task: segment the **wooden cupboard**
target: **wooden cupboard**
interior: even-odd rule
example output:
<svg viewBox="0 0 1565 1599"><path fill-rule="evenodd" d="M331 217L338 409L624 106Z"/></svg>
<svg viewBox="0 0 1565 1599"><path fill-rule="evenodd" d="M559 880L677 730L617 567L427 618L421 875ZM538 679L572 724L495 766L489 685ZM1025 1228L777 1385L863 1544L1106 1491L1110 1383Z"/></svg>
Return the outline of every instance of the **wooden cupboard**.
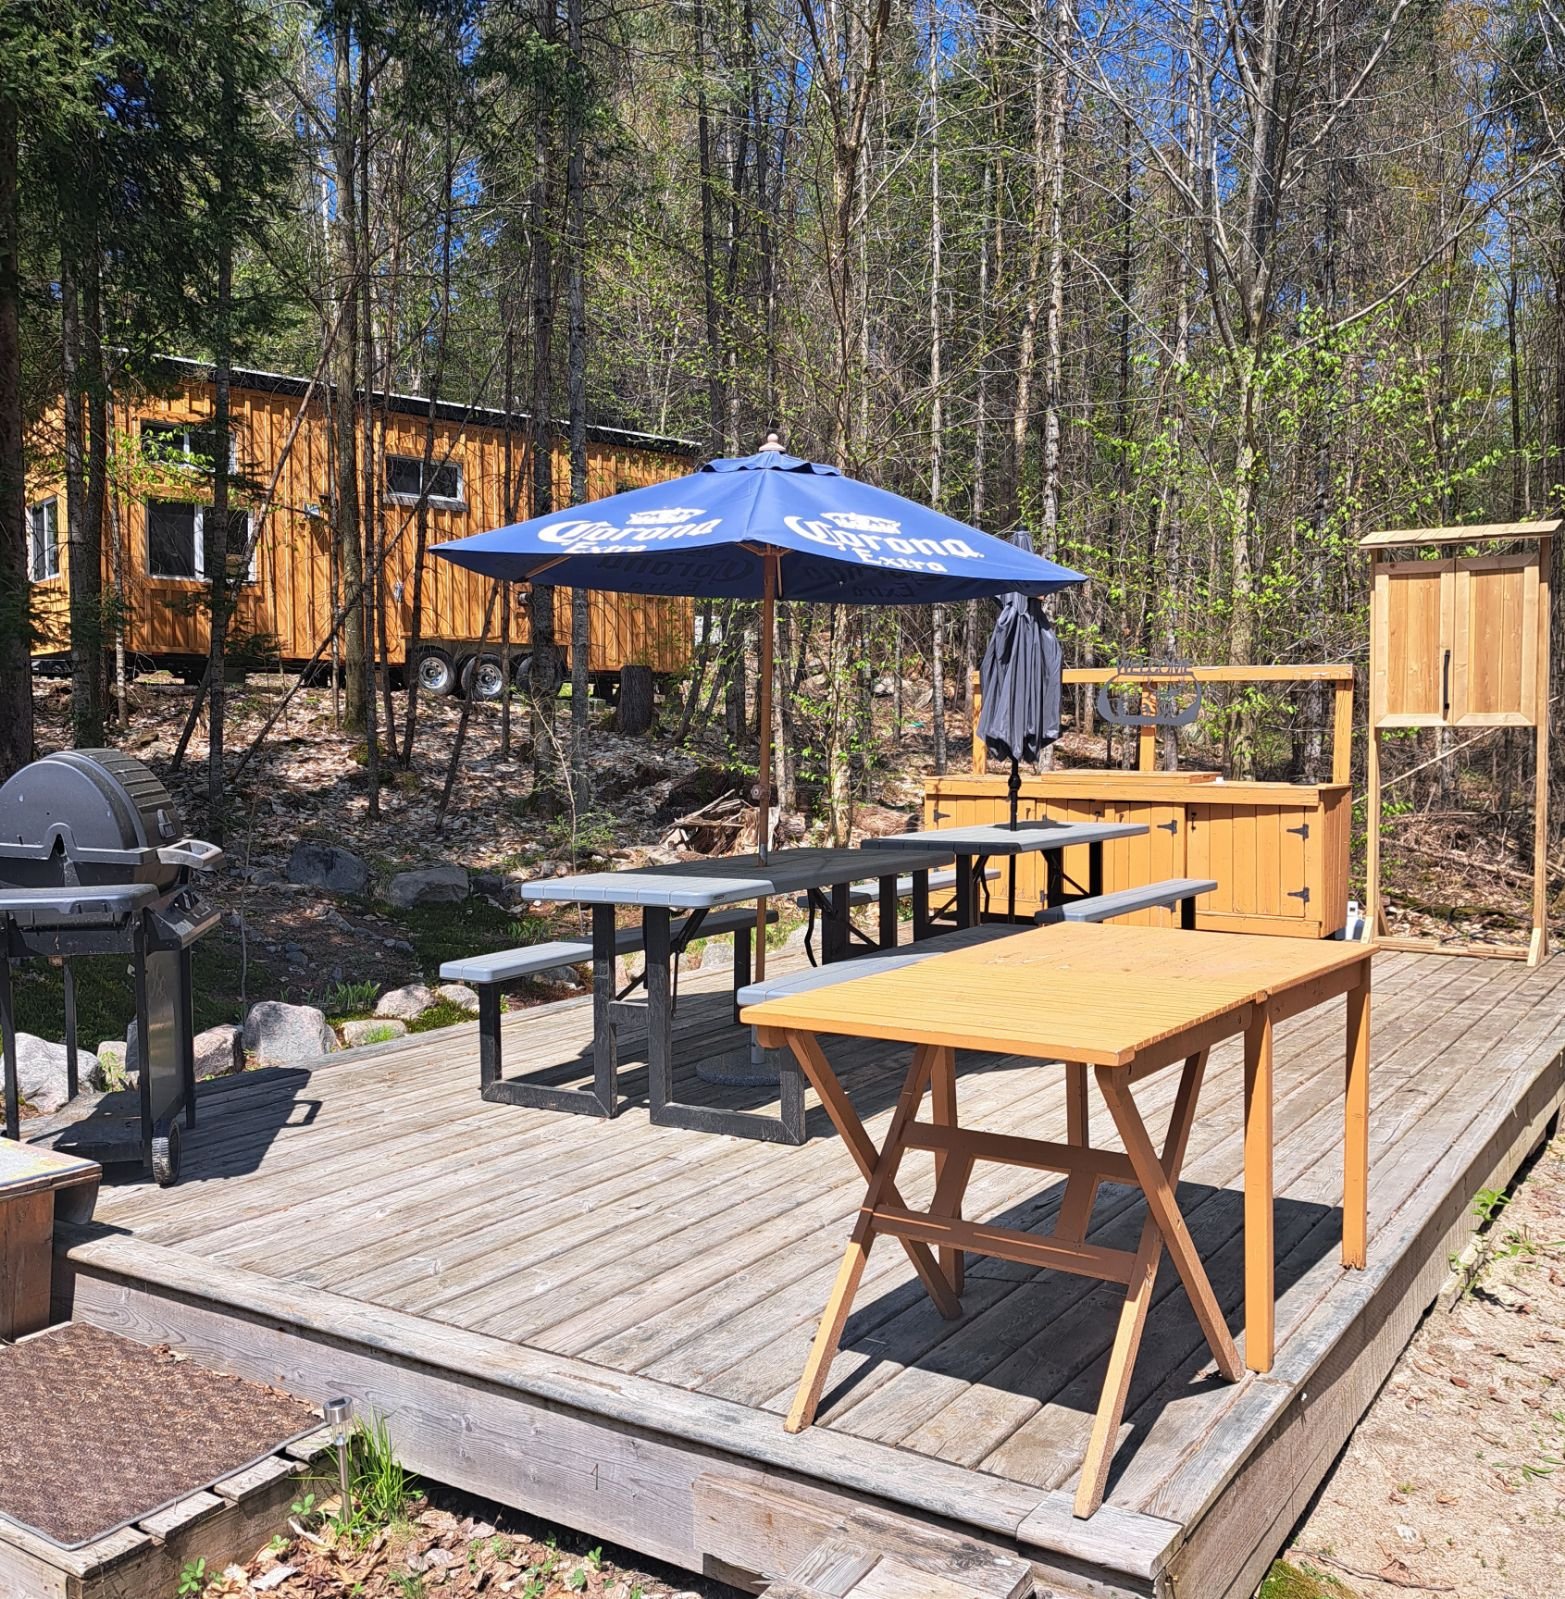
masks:
<svg viewBox="0 0 1565 1599"><path fill-rule="evenodd" d="M1432 726L1533 726L1537 719L1540 577L1539 550L1458 560L1376 562L1372 595L1374 663L1371 680L1371 717L1373 728Z"/></svg>
<svg viewBox="0 0 1565 1599"><path fill-rule="evenodd" d="M1347 915L1350 791L1346 784L1229 783L1204 773L1137 773L1094 771L1039 774L1023 778L1018 810L1021 819L1130 821L1146 824L1148 833L1104 845L1105 891L1181 876L1211 877L1219 887L1198 902L1197 924L1200 928L1321 938L1341 931ZM1002 822L1009 816L1005 776L950 775L925 781L923 827ZM1042 905L1042 859L1034 854L1017 858L1017 910L1031 914ZM1086 890L1087 849L1066 850L1063 867L1072 885ZM1002 876L990 886L990 904L1002 907L1008 895L1007 863L997 861ZM1157 908L1124 920L1151 925L1173 925L1173 912Z"/></svg>

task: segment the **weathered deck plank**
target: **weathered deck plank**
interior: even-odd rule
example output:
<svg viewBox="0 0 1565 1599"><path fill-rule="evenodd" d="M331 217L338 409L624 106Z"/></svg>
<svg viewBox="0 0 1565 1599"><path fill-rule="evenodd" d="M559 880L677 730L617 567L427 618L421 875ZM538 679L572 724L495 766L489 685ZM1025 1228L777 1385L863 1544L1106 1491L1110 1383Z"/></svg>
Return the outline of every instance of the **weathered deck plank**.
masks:
<svg viewBox="0 0 1565 1599"><path fill-rule="evenodd" d="M489 1475L489 1489L669 1558L700 1562L695 1480L714 1469L802 1494L871 1496L1024 1547L1046 1573L1118 1596L1168 1592L1165 1570L1181 1571L1180 1592L1236 1593L1297 1490L1317 1483L1388 1339L1404 1336L1438 1252L1468 1205L1474 1172L1505 1174L1516 1145L1565 1092L1565 959L1538 968L1398 952L1376 961L1369 1271L1345 1273L1339 1262L1342 1003L1332 1003L1277 1030L1278 1364L1266 1377L1216 1384L1199 1331L1170 1271L1160 1279L1104 1512L1078 1523L1069 1508L1118 1291L994 1261L971 1262L961 1319L942 1321L896 1248L873 1253L817 1428L789 1439L780 1426L863 1186L812 1103L812 1140L797 1150L652 1127L635 1104L611 1123L481 1102L472 1028L455 1029L325 1064L234 1079L208 1093L178 1188L111 1185L98 1208L108 1226L75 1246L85 1309L147 1336L189 1338L239 1364L358 1391L428 1433L428 1470ZM1214 1053L1180 1196L1230 1325L1238 1328L1242 1289L1240 1060L1232 1047ZM962 1063L963 1121L1040 1137L1064 1133L1063 1073L986 1058ZM589 1009L579 998L506 1019L507 1070L584 1075ZM1063 1185L1015 1168L979 1167L968 1212L1046 1227ZM906 1066L897 1048L837 1039L846 1084L878 1138ZM721 972L693 972L683 981L679 1042L685 1058L744 1040L729 1024ZM1143 1210L1133 1191L1105 1186L1094 1214L1094 1242L1133 1243ZM1333 1372L1330 1422L1302 1413L1298 1395ZM1149 1116L1166 1112L1176 1073L1145 1085ZM763 1576L764 1542L730 1529L720 1557L749 1548ZM680 1092L719 1100L732 1091L699 1083L686 1069ZM927 1160L904 1173L910 1196L928 1190ZM1383 1300L1398 1316L1393 1332L1370 1336ZM1241 1502L1252 1472L1267 1503ZM1094 1135L1112 1147L1106 1116L1094 1115Z"/></svg>

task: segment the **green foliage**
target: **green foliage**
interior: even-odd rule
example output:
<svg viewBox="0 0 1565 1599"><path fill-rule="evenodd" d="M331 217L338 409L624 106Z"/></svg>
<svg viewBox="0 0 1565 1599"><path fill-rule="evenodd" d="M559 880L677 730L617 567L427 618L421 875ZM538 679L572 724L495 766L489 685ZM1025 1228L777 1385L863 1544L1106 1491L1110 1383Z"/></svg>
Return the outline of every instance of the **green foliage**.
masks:
<svg viewBox="0 0 1565 1599"><path fill-rule="evenodd" d="M380 984L373 979L356 982L338 982L329 987L320 1000L320 1006L327 1016L335 1020L359 1018L371 1014L379 996Z"/></svg>
<svg viewBox="0 0 1565 1599"><path fill-rule="evenodd" d="M205 1558L198 1558L187 1562L181 1567L176 1592L180 1599L193 1599L204 1591L207 1583L207 1564Z"/></svg>
<svg viewBox="0 0 1565 1599"><path fill-rule="evenodd" d="M334 1520L340 1535L359 1544L404 1518L414 1490L411 1478L396 1456L385 1419L375 1413L356 1422L348 1444L351 1503L340 1506Z"/></svg>

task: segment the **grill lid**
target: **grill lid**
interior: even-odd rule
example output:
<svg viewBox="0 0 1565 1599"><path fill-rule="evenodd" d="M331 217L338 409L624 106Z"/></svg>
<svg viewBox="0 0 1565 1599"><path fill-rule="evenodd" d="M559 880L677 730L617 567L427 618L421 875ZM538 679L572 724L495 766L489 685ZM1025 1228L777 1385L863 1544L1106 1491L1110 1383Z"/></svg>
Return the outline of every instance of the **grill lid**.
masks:
<svg viewBox="0 0 1565 1599"><path fill-rule="evenodd" d="M24 886L47 886L73 880L83 883L148 882L167 887L177 880L181 866L217 864L223 853L214 846L181 837L177 813L168 791L146 764L112 749L60 751L29 764L0 787L0 880Z"/></svg>

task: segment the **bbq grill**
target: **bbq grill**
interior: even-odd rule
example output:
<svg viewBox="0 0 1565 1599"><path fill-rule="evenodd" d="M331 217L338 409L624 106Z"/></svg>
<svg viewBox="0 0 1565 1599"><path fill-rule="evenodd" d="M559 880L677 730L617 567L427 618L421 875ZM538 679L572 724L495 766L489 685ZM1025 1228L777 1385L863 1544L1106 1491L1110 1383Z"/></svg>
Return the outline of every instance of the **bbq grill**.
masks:
<svg viewBox="0 0 1565 1599"><path fill-rule="evenodd" d="M6 1136L19 1138L19 1089L10 962L33 958L63 958L68 1094L78 1094L73 957L99 955L130 956L134 980L139 1060L139 1113L115 1114L106 1100L92 1115L55 1135L52 1142L103 1162L138 1158L162 1186L177 1179L180 1162L180 1112L188 1129L195 1124L190 946L219 921L219 914L194 888L190 873L218 865L224 854L217 846L182 835L173 799L148 766L119 752L105 749L57 752L32 763L0 786L0 1037L4 1050L4 1103Z"/></svg>

